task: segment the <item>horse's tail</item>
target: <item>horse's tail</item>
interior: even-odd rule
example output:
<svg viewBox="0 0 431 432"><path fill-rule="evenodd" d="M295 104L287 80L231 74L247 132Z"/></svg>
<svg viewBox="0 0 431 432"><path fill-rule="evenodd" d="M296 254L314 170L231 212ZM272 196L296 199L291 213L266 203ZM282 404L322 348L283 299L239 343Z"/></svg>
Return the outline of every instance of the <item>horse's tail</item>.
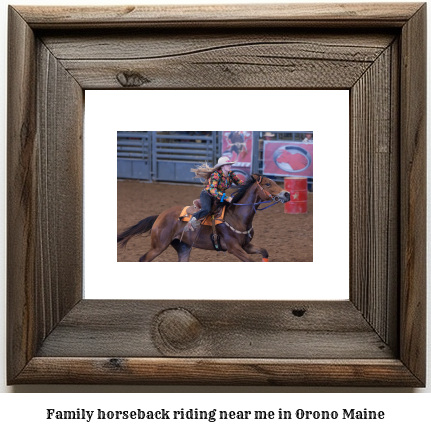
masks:
<svg viewBox="0 0 431 432"><path fill-rule="evenodd" d="M155 222L158 217L158 215L154 216L151 216L144 219L139 222L135 225L127 229L123 232L117 235L117 245L124 248L130 239L135 236L143 233L150 232Z"/></svg>

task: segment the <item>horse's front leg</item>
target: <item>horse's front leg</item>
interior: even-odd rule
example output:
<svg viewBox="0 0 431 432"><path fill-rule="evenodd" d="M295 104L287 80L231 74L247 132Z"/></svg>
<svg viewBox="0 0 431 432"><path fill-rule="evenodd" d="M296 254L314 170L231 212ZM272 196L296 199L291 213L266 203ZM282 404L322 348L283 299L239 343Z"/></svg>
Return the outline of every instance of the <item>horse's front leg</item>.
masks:
<svg viewBox="0 0 431 432"><path fill-rule="evenodd" d="M191 251L191 247L185 243L177 239L175 239L171 242L171 246L177 251L178 255L178 261L181 262L189 262L190 255Z"/></svg>
<svg viewBox="0 0 431 432"><path fill-rule="evenodd" d="M253 260L249 257L247 252L238 244L235 245L231 247L228 246L227 251L235 256L239 259L244 262L253 262Z"/></svg>
<svg viewBox="0 0 431 432"><path fill-rule="evenodd" d="M240 243L239 244L238 238L234 237L235 236L224 235L223 237L224 243L225 241L227 251L231 254L232 254L239 259L244 262L253 262L253 261L249 256Z"/></svg>
<svg viewBox="0 0 431 432"><path fill-rule="evenodd" d="M267 262L269 257L267 250L265 249L252 244L253 243L247 243L249 244L245 245L243 249L249 254L254 254L258 253L262 255L262 261Z"/></svg>

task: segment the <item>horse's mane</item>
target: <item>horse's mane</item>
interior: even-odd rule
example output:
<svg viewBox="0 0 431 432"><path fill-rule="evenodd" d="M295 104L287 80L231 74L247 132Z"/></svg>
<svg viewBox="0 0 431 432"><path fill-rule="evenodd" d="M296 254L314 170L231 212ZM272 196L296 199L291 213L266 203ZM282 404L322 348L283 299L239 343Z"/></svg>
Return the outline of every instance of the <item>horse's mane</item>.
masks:
<svg viewBox="0 0 431 432"><path fill-rule="evenodd" d="M253 177L257 174L252 174L249 178L244 184L240 186L238 190L234 195L232 201L232 203L236 203L241 200L249 189L256 181L255 177Z"/></svg>
<svg viewBox="0 0 431 432"><path fill-rule="evenodd" d="M240 186L239 187L232 197L232 202L230 203L225 202L221 203L218 200L216 206L216 211L222 207L224 206L228 206L231 204L236 203L241 200L252 185L256 183L256 180L254 176L261 176L258 174L252 174L244 184Z"/></svg>

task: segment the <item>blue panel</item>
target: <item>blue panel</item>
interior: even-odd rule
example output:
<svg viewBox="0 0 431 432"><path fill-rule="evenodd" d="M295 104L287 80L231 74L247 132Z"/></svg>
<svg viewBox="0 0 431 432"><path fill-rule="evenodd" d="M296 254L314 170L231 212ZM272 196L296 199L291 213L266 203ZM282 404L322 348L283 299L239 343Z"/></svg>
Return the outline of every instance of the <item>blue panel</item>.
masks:
<svg viewBox="0 0 431 432"><path fill-rule="evenodd" d="M117 158L117 178L131 178L132 172L131 161L125 160L118 160Z"/></svg>
<svg viewBox="0 0 431 432"><path fill-rule="evenodd" d="M117 178L148 180L149 178L149 164L147 161L125 160L117 160Z"/></svg>
<svg viewBox="0 0 431 432"><path fill-rule="evenodd" d="M146 161L132 161L132 177L130 178L145 180L149 179L149 163Z"/></svg>
<svg viewBox="0 0 431 432"><path fill-rule="evenodd" d="M160 180L171 181L175 180L175 165L171 162L157 162L157 180Z"/></svg>
<svg viewBox="0 0 431 432"><path fill-rule="evenodd" d="M175 163L175 180L177 181L186 182L190 182L195 181L199 182L199 179L193 179L194 175L191 171L192 168L195 168L196 164L197 163Z"/></svg>

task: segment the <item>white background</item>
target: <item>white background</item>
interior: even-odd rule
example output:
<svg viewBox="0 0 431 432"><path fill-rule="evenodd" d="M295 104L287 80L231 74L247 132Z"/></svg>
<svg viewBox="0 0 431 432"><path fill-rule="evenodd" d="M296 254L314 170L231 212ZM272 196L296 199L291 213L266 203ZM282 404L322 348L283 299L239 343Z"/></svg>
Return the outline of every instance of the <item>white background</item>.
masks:
<svg viewBox="0 0 431 432"><path fill-rule="evenodd" d="M85 93L85 202L85 298L113 299L217 299L318 300L347 299L349 294L349 95L348 90L328 91L246 90L232 91L191 90L187 91L102 91L92 90ZM215 263L133 263L117 262L116 231L117 227L116 208L116 130L196 130L313 130L314 153L313 234L313 262L265 263L246 263L236 262L216 264L216 271L224 276L223 284L181 284L193 271L197 280L204 280L215 271ZM142 212L136 222L155 213L145 206L145 197L141 197ZM228 98L241 101L241 110L234 104L225 104ZM265 247L265 239L257 234L255 244ZM268 100L283 101L272 109L268 109ZM256 218L265 218L270 209L257 213ZM200 100L212 100L203 110ZM196 198L201 191L196 187Z"/></svg>
<svg viewBox="0 0 431 432"><path fill-rule="evenodd" d="M1 369L0 376L0 400L0 425L3 430L18 430L22 427L34 430L56 430L75 431L78 426L103 430L118 430L118 425L127 425L130 429L143 430L147 428L161 426L136 423L133 427L130 423L91 424L71 422L49 423L45 420L45 409L49 407L72 410L78 408L127 409L164 407L171 410L180 407L248 409L258 407L276 410L281 407L305 407L311 409L338 409L348 405L358 409L382 409L387 411L387 419L383 422L326 422L312 421L300 423L301 429L306 431L319 429L328 430L346 430L346 425L351 431L362 430L407 430L412 427L426 428L429 423L429 408L431 404L431 384L425 390L368 388L323 388L223 387L217 388L211 387L109 386L43 385L6 387L5 382L5 248L3 248L0 270L2 284L1 289L0 306L2 313L1 327L0 360ZM0 88L2 104L0 106L0 125L2 132L1 144L4 148L5 139L6 49L7 19L7 7L5 1L1 6L1 79L3 84ZM121 3L117 0L86 1L60 0L52 1L16 0L13 4L95 4L102 5ZM198 429L217 428L221 425L226 430L242 428L244 425L233 422L227 425L222 423L208 425L203 423L195 424L188 422L176 428ZM287 430L290 425L298 426L298 422L278 425L258 422L245 425L252 429L262 429L269 426L276 430ZM3 223L0 230L0 240L5 244L4 214L5 210L5 188L0 191L0 206ZM135 4L173 3L173 1L153 0L149 2L134 0ZM201 0L197 2L182 0L183 3L221 3L216 0L207 1ZM125 392L121 395L107 394L91 395L92 392ZM3 151L0 155L0 165L4 173L5 163L5 156ZM428 323L428 359L431 358L429 350L431 329ZM253 0L242 1L231 1L237 3L252 3ZM428 382L431 382L431 375L428 367ZM33 392L44 393L37 395L25 395ZM413 392L428 394L409 395ZM428 312L431 307L428 298ZM305 392L310 394L303 395L298 393ZM364 394L365 392L378 394ZM184 392L189 394L177 394Z"/></svg>

